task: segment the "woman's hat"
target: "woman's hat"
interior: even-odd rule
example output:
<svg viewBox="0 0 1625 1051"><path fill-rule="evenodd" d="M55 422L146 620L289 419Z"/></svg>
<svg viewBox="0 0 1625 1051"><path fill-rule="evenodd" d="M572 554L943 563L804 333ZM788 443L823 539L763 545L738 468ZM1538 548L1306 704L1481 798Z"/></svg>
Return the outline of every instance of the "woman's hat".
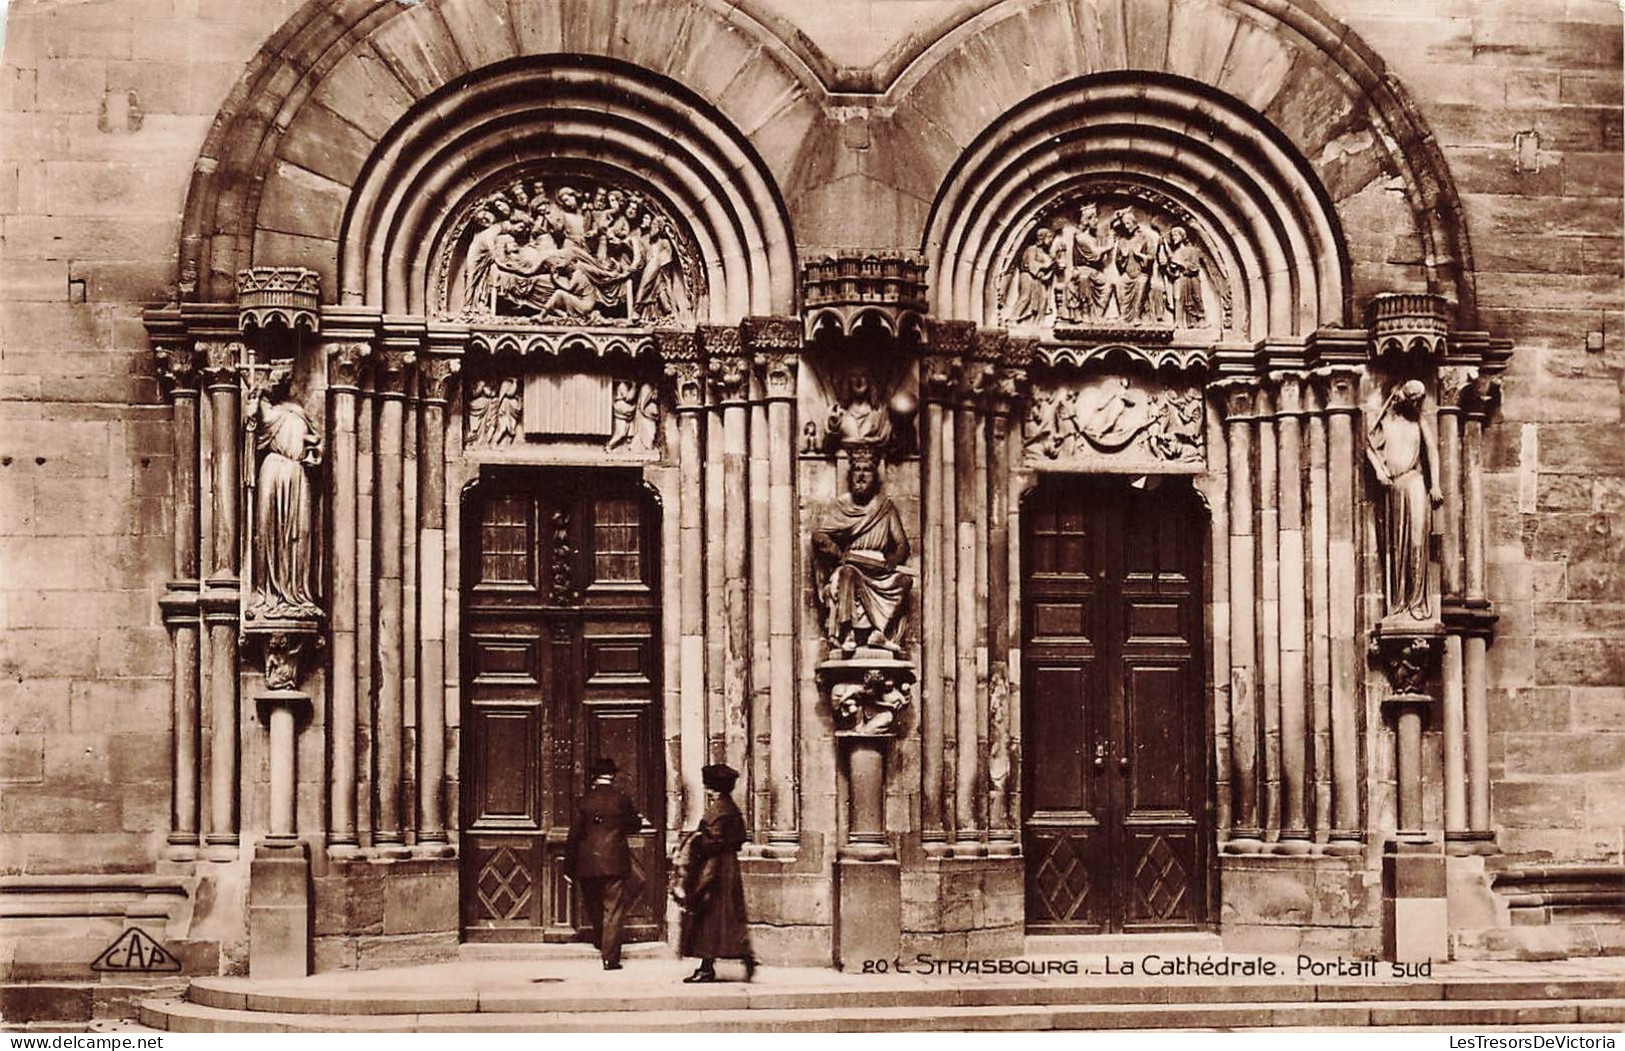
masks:
<svg viewBox="0 0 1625 1051"><path fill-rule="evenodd" d="M590 777L595 778L614 776L618 771L618 767L614 760L609 758L600 758L592 761L590 768Z"/></svg>
<svg viewBox="0 0 1625 1051"><path fill-rule="evenodd" d="M738 771L725 764L712 764L701 769L702 783L705 788L725 793L731 792L738 778Z"/></svg>

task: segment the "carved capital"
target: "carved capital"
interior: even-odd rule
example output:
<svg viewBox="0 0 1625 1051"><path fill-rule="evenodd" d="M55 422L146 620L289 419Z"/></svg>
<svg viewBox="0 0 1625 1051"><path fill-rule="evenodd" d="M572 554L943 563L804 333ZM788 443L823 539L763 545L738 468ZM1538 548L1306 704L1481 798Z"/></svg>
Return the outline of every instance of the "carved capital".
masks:
<svg viewBox="0 0 1625 1051"><path fill-rule="evenodd" d="M1352 413L1358 411L1360 382L1362 370L1356 367L1335 365L1316 369L1311 373L1313 380L1321 395L1326 411L1330 413Z"/></svg>
<svg viewBox="0 0 1625 1051"><path fill-rule="evenodd" d="M762 385L768 400L787 400L795 397L800 354L794 352L772 351L755 354L754 363L760 372Z"/></svg>
<svg viewBox="0 0 1625 1051"><path fill-rule="evenodd" d="M1209 388L1219 399L1222 410L1227 420L1242 421L1255 419L1261 408L1261 388L1257 379L1249 377L1238 377L1217 381Z"/></svg>
<svg viewBox="0 0 1625 1051"><path fill-rule="evenodd" d="M328 383L330 389L358 389L365 366L372 353L371 342L361 341L332 342L327 345Z"/></svg>
<svg viewBox="0 0 1625 1051"><path fill-rule="evenodd" d="M159 345L154 352L160 386L166 396L172 398L196 394L201 380L198 355L194 349L182 343Z"/></svg>
<svg viewBox="0 0 1625 1051"><path fill-rule="evenodd" d="M958 356L932 353L922 359L922 385L928 400L941 403L952 403L959 388L962 369L962 359Z"/></svg>
<svg viewBox="0 0 1625 1051"><path fill-rule="evenodd" d="M673 401L678 411L695 411L705 406L705 373L703 365L697 360L667 360L664 370L670 384Z"/></svg>
<svg viewBox="0 0 1625 1051"><path fill-rule="evenodd" d="M1306 378L1302 373L1292 372L1274 372L1269 375L1270 383L1275 387L1275 415L1280 416L1302 416L1305 411L1304 397L1306 393Z"/></svg>
<svg viewBox="0 0 1625 1051"><path fill-rule="evenodd" d="M1437 389L1438 411L1442 413L1460 412L1465 406L1468 390L1475 382L1480 374L1476 366L1447 366L1439 369Z"/></svg>
<svg viewBox="0 0 1625 1051"><path fill-rule="evenodd" d="M1461 400L1462 407L1469 417L1481 421L1486 421L1499 407L1501 396L1501 381L1497 376L1477 375L1462 393Z"/></svg>
<svg viewBox="0 0 1625 1051"><path fill-rule="evenodd" d="M204 340L196 342L195 353L202 370L203 381L210 387L231 387L234 391L239 387L238 370L245 353L245 347L242 342L233 340Z"/></svg>
<svg viewBox="0 0 1625 1051"><path fill-rule="evenodd" d="M448 400L449 391L455 375L460 371L461 361L457 358L431 356L423 358L418 367L419 391L419 401L443 404Z"/></svg>
<svg viewBox="0 0 1625 1051"><path fill-rule="evenodd" d="M412 351L389 348L376 354L374 373L377 393L386 397L405 397L413 369L418 355Z"/></svg>
<svg viewBox="0 0 1625 1051"><path fill-rule="evenodd" d="M747 401L749 396L750 362L744 355L727 354L719 356L708 356L707 371L713 403L721 405L738 404Z"/></svg>
<svg viewBox="0 0 1625 1051"><path fill-rule="evenodd" d="M290 626L289 629L257 630L245 633L250 641L258 641L266 688L273 690L294 690L303 676L307 657L319 644L320 638L312 625Z"/></svg>

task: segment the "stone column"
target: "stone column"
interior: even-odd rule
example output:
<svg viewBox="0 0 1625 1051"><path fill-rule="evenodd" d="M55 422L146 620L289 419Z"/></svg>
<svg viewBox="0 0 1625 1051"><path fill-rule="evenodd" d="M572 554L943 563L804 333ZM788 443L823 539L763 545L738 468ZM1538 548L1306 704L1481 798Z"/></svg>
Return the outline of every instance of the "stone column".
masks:
<svg viewBox="0 0 1625 1051"><path fill-rule="evenodd" d="M1441 673L1441 734L1443 739L1444 821L1446 842L1459 841L1468 828L1463 641L1460 609L1463 596L1461 438L1461 395L1476 373L1476 368L1448 367L1439 369L1437 420L1439 435L1439 470L1443 500L1438 510L1439 517L1441 577L1441 613L1448 632L1444 639Z"/></svg>
<svg viewBox="0 0 1625 1051"><path fill-rule="evenodd" d="M1267 388L1260 388L1256 412L1257 482L1258 515L1256 525L1258 558L1255 595L1258 606L1257 640L1262 764L1260 811L1267 849L1276 850L1281 830L1281 722L1281 688L1279 530L1277 443L1273 401Z"/></svg>
<svg viewBox="0 0 1625 1051"><path fill-rule="evenodd" d="M450 852L445 820L444 784L446 767L445 622L446 532L445 415L449 387L461 363L460 358L437 354L426 358L419 366L418 545L418 712L419 741L417 854L440 857Z"/></svg>
<svg viewBox="0 0 1625 1051"><path fill-rule="evenodd" d="M357 650L357 622L361 608L357 576L358 542L356 513L357 495L357 444L356 419L360 375L371 348L368 340L330 343L328 350L329 448L330 593L331 677L328 686L329 707L328 724L331 740L328 849L339 856L353 853L358 846L356 812L357 780L357 662L364 657Z"/></svg>
<svg viewBox="0 0 1625 1051"><path fill-rule="evenodd" d="M1359 368L1336 366L1315 370L1328 418L1328 615L1330 663L1333 794L1333 825L1327 852L1333 854L1357 854L1364 850L1359 801L1357 680L1362 649L1356 637L1357 577L1354 485L1356 464L1354 418L1358 411Z"/></svg>
<svg viewBox="0 0 1625 1051"><path fill-rule="evenodd" d="M209 686L212 721L210 773L209 826L204 843L221 849L212 855L219 859L235 858L239 837L239 695L238 656L239 598L239 524L241 431L239 363L243 355L243 344L230 340L208 340L198 346L205 359L205 378L211 406L212 514L210 573L202 594L202 607L209 634L210 668Z"/></svg>
<svg viewBox="0 0 1625 1051"><path fill-rule="evenodd" d="M1230 685L1231 773L1233 790L1232 833L1224 849L1237 853L1257 853L1263 846L1258 805L1258 730L1255 623L1255 538L1253 532L1252 446L1258 387L1254 379L1235 378L1214 384L1224 401L1228 460L1229 576L1231 623Z"/></svg>
<svg viewBox="0 0 1625 1051"><path fill-rule="evenodd" d="M719 407L712 418L721 420L721 499L707 501L708 536L720 558L712 560L721 568L722 588L711 592L713 602L721 597L721 680L723 711L721 726L712 728L713 748L720 728L722 735L722 757L748 780L746 756L749 730L745 713L750 691L749 528L748 456L750 364L740 349L740 333L737 328L708 326L702 329L710 378L712 404ZM717 462L714 452L708 448L708 464ZM720 538L715 524L720 519Z"/></svg>
<svg viewBox="0 0 1625 1051"><path fill-rule="evenodd" d="M174 452L172 578L160 604L164 620L171 633L173 658L172 705L172 786L170 828L165 856L178 862L195 858L199 841L199 591L199 380L196 354L183 338L174 344L161 346L157 353L160 379L171 403Z"/></svg>
<svg viewBox="0 0 1625 1051"><path fill-rule="evenodd" d="M769 520L769 412L764 377L752 356L749 385L748 478L749 505L750 693L748 710L750 778L752 790L749 826L755 835L753 849L765 850L773 814L771 759L771 649L769 561L772 542ZM753 346L746 346L748 358L755 352Z"/></svg>
<svg viewBox="0 0 1625 1051"><path fill-rule="evenodd" d="M1308 418L1309 469L1308 474L1309 507L1307 540L1308 590L1310 608L1309 689L1312 700L1312 758L1314 774L1313 834L1316 844L1326 844L1332 827L1333 797L1331 730L1331 664L1329 586L1330 579L1327 422L1317 391L1305 391L1317 401Z"/></svg>
<svg viewBox="0 0 1625 1051"><path fill-rule="evenodd" d="M356 699L356 821L358 845L370 848L373 844L376 739L374 668L377 660L376 603L376 536L378 380L375 367L367 367L358 376L356 424L356 499L354 515L356 538L355 572L358 613L355 621L356 639L355 693ZM373 356L371 366L378 364Z"/></svg>
<svg viewBox="0 0 1625 1051"><path fill-rule="evenodd" d="M1464 642L1463 665L1466 752L1468 836L1493 851L1494 833L1490 818L1489 734L1487 707L1487 645L1496 618L1487 599L1485 573L1487 533L1484 498L1482 438L1485 425L1499 403L1499 380L1480 376L1474 383L1467 398L1463 442L1464 535L1465 563L1463 604L1472 616L1472 624Z"/></svg>
<svg viewBox="0 0 1625 1051"><path fill-rule="evenodd" d="M952 400L960 363L954 353L934 353L924 361L923 384L927 399L925 441L922 458L923 580L922 656L923 702L920 709L922 845L928 855L942 856L948 852L945 761L948 702L954 664L951 553L953 549L952 504L953 473ZM965 326L931 328L933 343L941 338L952 346L956 332L963 338Z"/></svg>
<svg viewBox="0 0 1625 1051"><path fill-rule="evenodd" d="M1279 576L1281 788L1283 802L1279 852L1291 854L1307 854L1311 848L1308 808L1307 761L1307 650L1305 538L1301 454L1304 380L1300 374L1284 373L1274 375L1277 392L1276 418L1279 524Z"/></svg>
<svg viewBox="0 0 1625 1051"><path fill-rule="evenodd" d="M706 542L702 509L705 494L704 427L704 369L695 335L677 332L661 332L658 336L677 417L678 437L680 565L686 568L680 579L680 641L679 656L680 698L680 757L686 827L697 824L704 811L704 795L699 779L701 769L707 762L707 715L705 619L706 579L702 568L705 562Z"/></svg>
<svg viewBox="0 0 1625 1051"><path fill-rule="evenodd" d="M404 583L404 469L405 401L416 354L401 338L387 335L377 365L376 497L376 589L377 711L375 737L377 784L377 809L373 843L384 852L405 856L401 807L404 754Z"/></svg>
<svg viewBox="0 0 1625 1051"><path fill-rule="evenodd" d="M795 758L798 753L796 639L796 612L799 593L796 571L797 545L786 540L797 536L795 479L797 463L795 408L801 334L800 321L788 319L758 320L752 332L752 345L767 404L768 460L767 528L768 602L769 758L771 823L768 838L769 856L794 856L800 842Z"/></svg>
<svg viewBox="0 0 1625 1051"><path fill-rule="evenodd" d="M977 618L981 599L976 586L977 546L977 510L987 496L977 489L977 436L981 426L978 409L983 365L975 364L972 374L963 378L954 423L954 551L954 588L946 593L955 597L956 799L955 835L953 849L955 856L980 856L985 853L980 820L981 761L977 674Z"/></svg>
<svg viewBox="0 0 1625 1051"><path fill-rule="evenodd" d="M1022 380L1019 369L1006 368L997 378L991 390L988 486L989 497L986 610L989 675L988 707L988 752L989 794L988 803L989 855L1010 857L1019 852L1010 795L1012 707L1010 693L1010 553L1011 414Z"/></svg>

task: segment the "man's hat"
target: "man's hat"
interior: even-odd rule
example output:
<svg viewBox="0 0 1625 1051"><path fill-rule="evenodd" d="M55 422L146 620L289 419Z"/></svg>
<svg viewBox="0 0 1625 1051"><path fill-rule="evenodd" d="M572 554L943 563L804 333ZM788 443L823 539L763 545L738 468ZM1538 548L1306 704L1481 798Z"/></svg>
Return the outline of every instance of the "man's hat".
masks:
<svg viewBox="0 0 1625 1051"><path fill-rule="evenodd" d="M609 758L600 758L592 761L589 772L592 778L608 777L615 775L618 771L618 767L614 760Z"/></svg>
<svg viewBox="0 0 1625 1051"><path fill-rule="evenodd" d="M725 793L731 792L739 776L738 771L725 764L712 764L701 769L702 783L705 788Z"/></svg>

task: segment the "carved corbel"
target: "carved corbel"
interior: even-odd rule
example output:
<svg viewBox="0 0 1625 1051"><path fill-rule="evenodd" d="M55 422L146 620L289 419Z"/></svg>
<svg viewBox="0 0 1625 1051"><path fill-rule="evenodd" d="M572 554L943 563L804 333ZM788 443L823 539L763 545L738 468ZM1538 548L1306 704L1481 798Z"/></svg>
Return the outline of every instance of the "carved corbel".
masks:
<svg viewBox="0 0 1625 1051"><path fill-rule="evenodd" d="M1428 698L1427 685L1438 663L1441 649L1439 633L1378 633L1372 634L1367 651L1385 672L1396 697L1415 697Z"/></svg>

